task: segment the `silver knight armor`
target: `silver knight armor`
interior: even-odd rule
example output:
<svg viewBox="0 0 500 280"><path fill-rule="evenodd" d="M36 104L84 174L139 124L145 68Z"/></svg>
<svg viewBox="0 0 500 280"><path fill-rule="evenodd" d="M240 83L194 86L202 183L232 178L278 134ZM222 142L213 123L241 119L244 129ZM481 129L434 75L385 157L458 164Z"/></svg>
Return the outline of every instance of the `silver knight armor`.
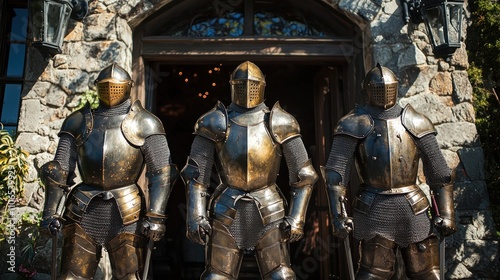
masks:
<svg viewBox="0 0 500 280"><path fill-rule="evenodd" d="M44 210L44 217L50 226L54 203L62 195L59 189L67 186L68 174L72 174L77 166L80 173L81 183L73 187L67 198L65 206L63 231L64 241L60 279L92 278L97 267L103 246L109 251L113 277L117 279L139 279L144 263L145 236L157 241L163 236L166 206L173 182L177 175L175 166L170 163L170 154L162 123L158 118L143 108L139 100L131 104L129 97L130 87L119 87L114 89L113 98L104 101L100 96L100 106L94 111L88 105L68 116L61 127L59 144L54 161L47 163L42 167L40 177L47 178L46 206ZM100 83L105 83L107 88L111 83L133 85L132 81L124 69L114 63L100 72L97 82L99 95L103 90ZM149 201L147 209L142 189L136 184L145 166L147 170Z"/></svg>
<svg viewBox="0 0 500 280"><path fill-rule="evenodd" d="M309 160L300 136L300 128L295 118L281 108L278 102L271 110L263 103L263 85L256 97L251 94L252 89L243 87L234 89L236 79L238 85L249 85L252 80L263 83L263 75L256 65L248 61L239 65L231 76L233 101L228 108L219 102L213 109L200 117L195 126L195 137L188 162L181 173L185 182L188 205L187 222L187 235L191 240L206 245L206 268L201 279L237 279L244 251L253 251L263 279L295 279L295 275L290 266L290 260L287 243L295 241L302 237L307 206L317 175ZM284 154L290 172L291 198L289 209L285 209L286 204L276 183L280 162ZM215 163L221 183L208 201L207 191L209 183L210 171ZM235 95L237 90L245 93L240 95Z"/></svg>
<svg viewBox="0 0 500 280"><path fill-rule="evenodd" d="M435 194L439 192L437 205L440 215L434 222L436 229L445 236L451 234L456 230L451 177L451 172L440 150L435 137L436 131L430 120L416 111L410 104L403 109L396 103L397 89L397 78L388 68L378 65L367 74L363 83L367 101L366 106L356 106L354 110L340 119L334 131L333 143L326 167L322 168L322 174L327 186L334 237L345 238L353 228L354 237L360 241L360 259L356 279L390 279L394 273L395 253L399 246L405 262L407 276L412 279L439 279L439 263L436 236L432 234L432 219L427 215L430 204L425 194L417 184L417 173L420 159L422 162L427 182ZM352 225L349 219L340 219L339 197L344 196L353 163L361 182L358 192L353 200L353 210Z"/></svg>

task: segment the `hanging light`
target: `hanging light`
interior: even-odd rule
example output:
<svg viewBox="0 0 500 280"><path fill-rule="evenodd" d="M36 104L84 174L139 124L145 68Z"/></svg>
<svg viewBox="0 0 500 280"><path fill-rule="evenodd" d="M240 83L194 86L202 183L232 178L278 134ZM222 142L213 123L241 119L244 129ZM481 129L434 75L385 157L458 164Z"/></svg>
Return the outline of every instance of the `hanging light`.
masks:
<svg viewBox="0 0 500 280"><path fill-rule="evenodd" d="M80 20L84 18L87 13L88 7L87 0L29 0L29 6L30 20L32 35L32 45L38 49L46 59L62 52L61 49L68 25L68 21L70 17L76 20Z"/></svg>
<svg viewBox="0 0 500 280"><path fill-rule="evenodd" d="M464 0L403 0L403 18L407 24L410 20L415 23L425 22L426 26L435 56L449 58L460 45L462 34L462 25Z"/></svg>

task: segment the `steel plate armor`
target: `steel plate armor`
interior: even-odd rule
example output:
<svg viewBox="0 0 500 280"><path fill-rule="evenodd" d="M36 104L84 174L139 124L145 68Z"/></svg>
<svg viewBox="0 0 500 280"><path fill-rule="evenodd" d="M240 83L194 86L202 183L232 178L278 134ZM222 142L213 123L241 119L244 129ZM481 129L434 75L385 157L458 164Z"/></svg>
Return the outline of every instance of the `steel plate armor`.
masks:
<svg viewBox="0 0 500 280"><path fill-rule="evenodd" d="M434 217L435 228L443 235L449 235L456 230L454 213L451 171L448 167L435 138L436 130L429 119L415 110L410 104L403 109L396 103L397 91L397 79L390 69L378 65L367 74L363 83L367 99L366 106L359 106L339 120L334 132L332 148L326 167L322 168L322 174L327 187L334 237L346 238L354 227L354 237L360 241L360 259L356 279L390 279L394 273L396 250L400 247L405 263L407 277L414 279L439 279L439 263L436 236L431 233L433 222L427 211L431 205L426 195L417 184L418 161L422 161L427 182L434 194L438 193L437 212L441 213L439 217ZM354 164L361 184L353 200L353 219L341 214L351 169Z"/></svg>
<svg viewBox="0 0 500 280"><path fill-rule="evenodd" d="M139 279L144 265L144 251L146 243L144 234L156 241L162 236L164 231L165 211L172 184L176 177L176 167L170 163L170 156L162 123L158 118L143 108L139 100L131 104L129 98L130 88L115 85L133 85L127 72L115 63L101 71L96 81L100 95L100 107L92 111L88 105L73 113L64 120L59 134L60 140L54 161L47 163L42 169L41 178L52 178L51 188L67 189L70 175L77 165L80 175L81 181L71 189L66 200L64 215L65 223L63 229L64 240L60 279L91 279L95 273L103 246L109 253L114 279ZM59 191L50 191L47 195L44 219L50 220L54 207L54 201L58 201L63 194ZM146 165L148 179L149 201L147 209L142 189L136 184ZM108 94L110 89L114 89L114 93ZM148 231L144 230L143 226L148 226ZM142 227L138 221L143 221Z"/></svg>
<svg viewBox="0 0 500 280"><path fill-rule="evenodd" d="M231 76L232 103L227 109L220 101L213 109L200 117L195 126L195 137L188 162L182 172L185 184L188 204L187 222L188 226L187 235L191 240L206 245L206 268L201 279L237 279L244 251L253 251L263 279L295 279L295 275L290 266L290 259L287 243L301 238L308 202L317 177L300 138L300 128L294 117L284 110L277 102L271 110L263 103L264 76L255 64L247 61L238 66ZM292 198L287 212L286 203L276 182L281 160L284 155L291 173L291 182ZM216 165L220 183L208 201L207 196L210 171L212 164ZM252 82L256 82L259 86L252 88Z"/></svg>

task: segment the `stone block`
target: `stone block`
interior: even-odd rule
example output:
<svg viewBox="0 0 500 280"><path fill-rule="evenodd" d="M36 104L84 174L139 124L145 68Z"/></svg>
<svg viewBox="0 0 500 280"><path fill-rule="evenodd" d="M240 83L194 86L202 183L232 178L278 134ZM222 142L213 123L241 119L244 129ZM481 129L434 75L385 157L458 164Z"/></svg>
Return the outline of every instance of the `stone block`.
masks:
<svg viewBox="0 0 500 280"><path fill-rule="evenodd" d="M447 123L436 125L435 127L438 133L437 138L439 144L442 149L450 148L455 146L470 147L477 147L480 145L476 127L474 123L464 122L459 122L455 123Z"/></svg>
<svg viewBox="0 0 500 280"><path fill-rule="evenodd" d="M457 210L488 210L490 205L486 183L483 181L474 181L470 182L459 182L454 184L454 194L455 206Z"/></svg>
<svg viewBox="0 0 500 280"><path fill-rule="evenodd" d="M484 156L483 151L481 147L473 147L469 148L463 148L457 151L459 156L465 172L471 181L481 180L485 180L484 165Z"/></svg>

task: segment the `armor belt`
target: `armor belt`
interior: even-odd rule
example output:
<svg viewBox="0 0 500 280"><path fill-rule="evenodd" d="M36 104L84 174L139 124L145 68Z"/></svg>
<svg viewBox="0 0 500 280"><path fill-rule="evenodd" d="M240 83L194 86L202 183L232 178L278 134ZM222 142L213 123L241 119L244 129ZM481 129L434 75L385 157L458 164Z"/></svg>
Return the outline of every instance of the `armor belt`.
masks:
<svg viewBox="0 0 500 280"><path fill-rule="evenodd" d="M102 196L104 200L106 200L114 198L116 202L124 225L129 225L139 220L140 213L141 211L142 197L138 187L136 184L129 185L111 190L102 190L102 188L82 184L78 186L71 192L66 208L65 216L71 220L80 223L83 215L92 199L97 196Z"/></svg>
<svg viewBox="0 0 500 280"><path fill-rule="evenodd" d="M221 196L215 198L213 209L214 218L220 221L226 226L230 226L233 222L236 216L236 204L240 199L250 201L254 201L257 207L264 226L281 219L285 217L285 207L283 198L276 184L273 184L251 192L245 192L245 191L228 187L219 195Z"/></svg>
<svg viewBox="0 0 500 280"><path fill-rule="evenodd" d="M412 185L389 189L383 189L371 186L364 184L362 184L358 191L353 203L354 209L360 213L367 214L369 211L376 195L385 195L404 194L412 209L415 215L422 213L428 209L430 205L428 200L425 194L418 185Z"/></svg>

